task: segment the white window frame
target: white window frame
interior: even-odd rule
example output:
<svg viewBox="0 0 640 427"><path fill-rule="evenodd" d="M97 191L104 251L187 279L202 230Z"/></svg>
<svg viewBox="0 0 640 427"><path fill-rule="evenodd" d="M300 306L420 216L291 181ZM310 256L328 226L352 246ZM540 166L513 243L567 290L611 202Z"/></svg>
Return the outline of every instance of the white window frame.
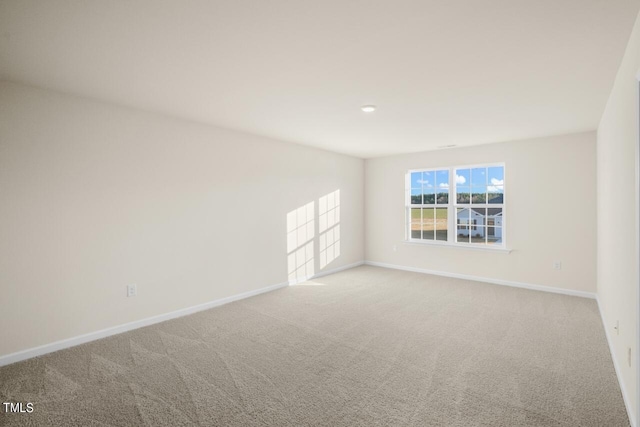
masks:
<svg viewBox="0 0 640 427"><path fill-rule="evenodd" d="M506 198L508 181L506 166L504 162L476 164L467 165L430 167L407 170L405 177L405 242L414 244L429 245L451 246L471 249L492 250L507 250L507 231ZM457 204L457 197L456 170L463 169L503 167L503 194L505 195L501 204ZM502 208L502 230L501 243L494 243L490 244L462 242L457 241L458 228L457 219L457 208ZM423 205L411 205L411 174L417 172L434 171L447 170L449 175L449 195L447 204ZM427 240L419 238L413 238L411 234L411 208L447 208L447 240ZM437 187L434 192L437 194Z"/></svg>

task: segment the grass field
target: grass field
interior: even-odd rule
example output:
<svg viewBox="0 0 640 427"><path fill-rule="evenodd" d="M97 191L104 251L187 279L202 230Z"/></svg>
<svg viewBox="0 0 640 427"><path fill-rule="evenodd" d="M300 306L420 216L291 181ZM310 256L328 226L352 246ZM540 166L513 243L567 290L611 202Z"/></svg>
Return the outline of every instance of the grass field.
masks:
<svg viewBox="0 0 640 427"><path fill-rule="evenodd" d="M424 209L416 208L411 208L411 220L420 220L421 218L426 219L434 219L434 217L437 219L448 219L447 212L447 208L422 208ZM421 209L422 211L422 218L421 215Z"/></svg>

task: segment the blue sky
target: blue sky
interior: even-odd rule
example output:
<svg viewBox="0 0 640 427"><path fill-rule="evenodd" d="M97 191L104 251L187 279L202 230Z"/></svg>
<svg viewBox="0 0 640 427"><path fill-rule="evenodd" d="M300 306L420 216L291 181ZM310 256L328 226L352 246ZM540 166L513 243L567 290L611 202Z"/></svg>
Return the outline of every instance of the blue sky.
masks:
<svg viewBox="0 0 640 427"><path fill-rule="evenodd" d="M500 167L478 168L466 168L456 169L456 181L459 191L484 192L502 192L504 180L504 169L501 165ZM432 192L445 191L450 187L448 170L435 170L426 172L411 172L411 189L421 189L425 192Z"/></svg>

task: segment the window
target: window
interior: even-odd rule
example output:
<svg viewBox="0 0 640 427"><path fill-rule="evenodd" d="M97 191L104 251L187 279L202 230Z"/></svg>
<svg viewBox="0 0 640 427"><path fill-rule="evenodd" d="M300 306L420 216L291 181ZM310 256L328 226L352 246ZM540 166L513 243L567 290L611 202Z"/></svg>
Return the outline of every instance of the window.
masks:
<svg viewBox="0 0 640 427"><path fill-rule="evenodd" d="M430 169L409 171L407 175L407 235L409 240L425 242L444 242L469 245L490 245L504 247L505 237L504 224L504 165L496 165Z"/></svg>
<svg viewBox="0 0 640 427"><path fill-rule="evenodd" d="M410 173L410 209L409 236L413 239L448 241L448 229L449 207L449 171L445 169L417 171Z"/></svg>

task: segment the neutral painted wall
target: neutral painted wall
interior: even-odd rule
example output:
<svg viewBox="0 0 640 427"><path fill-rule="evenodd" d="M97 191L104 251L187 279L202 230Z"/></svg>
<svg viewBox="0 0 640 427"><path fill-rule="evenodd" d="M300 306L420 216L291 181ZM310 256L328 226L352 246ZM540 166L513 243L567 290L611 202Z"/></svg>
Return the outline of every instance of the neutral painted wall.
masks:
<svg viewBox="0 0 640 427"><path fill-rule="evenodd" d="M442 272L588 292L595 292L596 223L595 132L568 135L472 147L426 152L366 160L365 165L366 194L365 199L365 257L369 261ZM405 172L410 169L466 165L505 162L505 188L507 245L511 253L474 250L465 248L403 243L405 236ZM554 260L562 261L562 270L553 270Z"/></svg>
<svg viewBox="0 0 640 427"><path fill-rule="evenodd" d="M0 322L0 356L52 342L287 281L287 213L313 201L317 213L319 198L340 189L341 255L323 268L329 270L363 260L363 160L116 106L9 83L0 84ZM130 282L138 285L138 296L127 299L125 289Z"/></svg>
<svg viewBox="0 0 640 427"><path fill-rule="evenodd" d="M613 357L617 362L622 379L622 386L627 395L634 417L638 419L637 395L638 391L637 370L637 348L638 340L637 320L638 289L637 212L638 192L636 185L636 160L638 153L638 82L637 77L640 72L640 18L636 23L598 129L597 138L598 217L597 286L601 309L612 341ZM619 335L612 328L619 319L620 324ZM632 364L628 364L628 348L632 348Z"/></svg>

